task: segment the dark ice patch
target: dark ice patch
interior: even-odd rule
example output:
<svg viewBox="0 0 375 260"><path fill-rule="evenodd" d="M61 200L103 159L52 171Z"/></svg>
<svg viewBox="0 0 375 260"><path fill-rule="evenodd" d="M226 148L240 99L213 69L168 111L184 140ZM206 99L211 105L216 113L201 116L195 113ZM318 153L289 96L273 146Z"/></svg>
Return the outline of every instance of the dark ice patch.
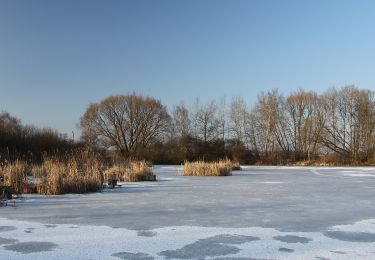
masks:
<svg viewBox="0 0 375 260"><path fill-rule="evenodd" d="M259 258L243 257L222 257L218 258L214 258L213 260L275 260L273 259L269 259Z"/></svg>
<svg viewBox="0 0 375 260"><path fill-rule="evenodd" d="M304 244L308 243L313 240L311 239L306 237L302 237L293 235L287 235L283 236L274 236L273 239L276 240L287 243L300 243Z"/></svg>
<svg viewBox="0 0 375 260"><path fill-rule="evenodd" d="M200 241L206 241L210 243L214 243L231 244L243 244L247 242L250 242L260 240L260 238L259 237L240 235L231 235L225 234L223 235L219 235L205 239L201 239Z"/></svg>
<svg viewBox="0 0 375 260"><path fill-rule="evenodd" d="M346 252L340 251L330 251L330 252L338 254L348 254Z"/></svg>
<svg viewBox="0 0 375 260"><path fill-rule="evenodd" d="M58 245L54 243L48 242L23 242L21 243L17 243L9 245L3 247L7 250L18 252L23 254L27 254L37 252L53 251Z"/></svg>
<svg viewBox="0 0 375 260"><path fill-rule="evenodd" d="M132 260L152 260L155 258L144 253L138 253L122 252L118 252L120 253L115 253L110 256L112 256L117 257L121 259Z"/></svg>
<svg viewBox="0 0 375 260"><path fill-rule="evenodd" d="M47 228L53 228L57 227L57 225L51 224L45 224L47 225L43 225Z"/></svg>
<svg viewBox="0 0 375 260"><path fill-rule="evenodd" d="M168 259L199 259L209 257L222 256L230 254L236 254L241 250L237 247L232 245L242 244L248 242L259 240L258 237L238 235L218 235L205 239L201 239L191 244L186 245L182 248L174 250L168 250L160 252L159 255L164 256Z"/></svg>
<svg viewBox="0 0 375 260"><path fill-rule="evenodd" d="M3 232L16 230L16 227L14 226L0 226L0 232Z"/></svg>
<svg viewBox="0 0 375 260"><path fill-rule="evenodd" d="M26 228L27 229L23 231L26 233L32 233L35 228Z"/></svg>
<svg viewBox="0 0 375 260"><path fill-rule="evenodd" d="M14 239L9 239L1 237L0 238L0 245L12 244L18 242L18 240Z"/></svg>
<svg viewBox="0 0 375 260"><path fill-rule="evenodd" d="M152 237L157 236L157 233L152 231L145 230L143 231L138 231L137 235L139 236L148 237Z"/></svg>
<svg viewBox="0 0 375 260"><path fill-rule="evenodd" d="M280 252L284 252L291 253L295 251L292 249L286 248L282 247L284 248L279 248L278 251Z"/></svg>
<svg viewBox="0 0 375 260"><path fill-rule="evenodd" d="M317 256L316 258L315 256L315 259L322 260L332 260L330 258L322 257Z"/></svg>
<svg viewBox="0 0 375 260"><path fill-rule="evenodd" d="M200 241L192 244L187 245L180 249L174 250L168 250L160 252L159 255L164 256L168 259L199 259L203 258L223 255L234 254L239 253L240 249L234 246L227 245L223 244L211 244L204 242Z"/></svg>
<svg viewBox="0 0 375 260"><path fill-rule="evenodd" d="M352 242L361 242L368 243L375 242L375 233L361 232L338 231L337 231L329 231L322 233L327 237L343 241Z"/></svg>

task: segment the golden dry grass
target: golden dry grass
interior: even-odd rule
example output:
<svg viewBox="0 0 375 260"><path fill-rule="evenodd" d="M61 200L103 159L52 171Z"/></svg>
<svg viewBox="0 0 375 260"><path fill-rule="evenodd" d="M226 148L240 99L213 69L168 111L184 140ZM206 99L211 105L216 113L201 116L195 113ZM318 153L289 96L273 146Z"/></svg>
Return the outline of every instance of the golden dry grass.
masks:
<svg viewBox="0 0 375 260"><path fill-rule="evenodd" d="M41 166L33 166L33 176L39 180L37 184L37 192L41 194L52 195L71 193L84 193L97 191L101 186L103 182L102 165L99 159L93 154L91 154L87 151L81 151L70 156L65 160L62 161L52 157L46 158Z"/></svg>
<svg viewBox="0 0 375 260"><path fill-rule="evenodd" d="M30 168L26 162L20 161L16 161L14 162L8 163L1 167L0 171L0 175L3 177L4 183L2 183L6 186L10 186L11 187L13 192L17 194L28 192L29 188L28 179L28 175L30 172Z"/></svg>
<svg viewBox="0 0 375 260"><path fill-rule="evenodd" d="M144 161L131 161L123 165L116 165L106 170L104 174L106 180L111 179L116 179L122 181L128 182L151 181L155 181L156 179L153 173L153 169Z"/></svg>
<svg viewBox="0 0 375 260"><path fill-rule="evenodd" d="M226 163L229 164L232 170L241 170L241 166L239 161L237 160L233 160L225 159L224 161L228 162Z"/></svg>
<svg viewBox="0 0 375 260"><path fill-rule="evenodd" d="M190 162L185 162L182 169L182 175L185 176L228 176L232 175L232 171L233 163L229 160L219 160L221 161L211 162L200 161Z"/></svg>

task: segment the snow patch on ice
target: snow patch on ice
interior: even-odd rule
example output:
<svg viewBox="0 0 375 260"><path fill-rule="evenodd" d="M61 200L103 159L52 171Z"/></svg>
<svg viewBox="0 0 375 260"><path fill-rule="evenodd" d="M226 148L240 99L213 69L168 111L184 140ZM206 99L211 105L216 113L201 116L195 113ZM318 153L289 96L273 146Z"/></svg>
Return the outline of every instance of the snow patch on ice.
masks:
<svg viewBox="0 0 375 260"><path fill-rule="evenodd" d="M375 177L375 175L373 174L357 173L352 173L354 174L349 173L345 173L344 176L357 177Z"/></svg>
<svg viewBox="0 0 375 260"><path fill-rule="evenodd" d="M120 228L113 228L105 226L76 226L72 229L72 225L66 224L58 224L53 228L48 228L44 224L0 218L0 226L17 228L6 228L1 234L3 241L12 243L0 246L0 259L111 259L133 257L132 259L162 259L186 257L202 257L202 259L224 258L261 258L294 259L313 259L317 257L336 259L356 259L360 254L362 259L374 259L375 235L375 219L361 221L350 225L335 226L324 232L283 232L270 228L253 227L245 228L233 228L182 226L165 227L146 231L137 231ZM33 233L25 233L24 230L33 228ZM38 245L39 252L33 250L33 245ZM208 251L207 244L211 247L212 251Z"/></svg>

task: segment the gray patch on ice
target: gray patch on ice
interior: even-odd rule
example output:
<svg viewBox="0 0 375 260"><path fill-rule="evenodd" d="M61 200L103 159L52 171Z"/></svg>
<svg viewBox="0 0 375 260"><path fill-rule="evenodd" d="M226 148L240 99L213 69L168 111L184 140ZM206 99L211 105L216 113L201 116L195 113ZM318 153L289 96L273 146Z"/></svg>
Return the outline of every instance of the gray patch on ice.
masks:
<svg viewBox="0 0 375 260"><path fill-rule="evenodd" d="M18 242L18 240L14 239L9 239L1 237L0 238L0 245L11 244Z"/></svg>
<svg viewBox="0 0 375 260"><path fill-rule="evenodd" d="M283 236L274 236L273 239L276 240L287 243L300 243L304 244L308 243L313 240L311 239L306 237L302 237L293 235L287 235Z"/></svg>
<svg viewBox="0 0 375 260"><path fill-rule="evenodd" d="M16 230L16 227L14 226L0 226L0 232L3 232Z"/></svg>
<svg viewBox="0 0 375 260"><path fill-rule="evenodd" d="M291 253L295 251L293 249L285 248L279 248L278 251L281 252L286 252Z"/></svg>
<svg viewBox="0 0 375 260"><path fill-rule="evenodd" d="M33 230L36 228L31 228L33 227L29 228L25 228L27 229L23 231L26 233L33 233Z"/></svg>
<svg viewBox="0 0 375 260"><path fill-rule="evenodd" d="M211 244L204 242L200 241L192 244L187 245L180 249L174 250L168 250L160 252L159 255L165 256L168 259L199 259L203 258L223 255L234 254L238 253L240 250L239 248L232 246L220 244Z"/></svg>
<svg viewBox="0 0 375 260"><path fill-rule="evenodd" d="M115 253L110 256L112 256L117 257L122 259L131 260L152 260L155 258L144 253L138 253L122 252L118 252L120 253Z"/></svg>
<svg viewBox="0 0 375 260"><path fill-rule="evenodd" d="M68 228L72 229L79 228L79 226L71 226Z"/></svg>
<svg viewBox="0 0 375 260"><path fill-rule="evenodd" d="M322 257L315 257L315 259L322 260L332 260L330 258Z"/></svg>
<svg viewBox="0 0 375 260"><path fill-rule="evenodd" d="M47 228L53 228L57 227L57 225L51 224L45 224L47 225L43 225Z"/></svg>
<svg viewBox="0 0 375 260"><path fill-rule="evenodd" d="M137 235L139 236L148 237L152 237L157 236L157 233L152 231L145 230L143 231L138 231Z"/></svg>
<svg viewBox="0 0 375 260"><path fill-rule="evenodd" d="M214 258L213 260L274 260L272 259L265 259L261 258L263 259L257 258L241 257L222 257L218 258Z"/></svg>
<svg viewBox="0 0 375 260"><path fill-rule="evenodd" d="M375 233L359 232L339 231L326 231L328 232L324 232L324 235L330 238L349 242L365 242L363 243L375 242Z"/></svg>
<svg viewBox="0 0 375 260"><path fill-rule="evenodd" d="M191 244L186 245L182 248L174 250L168 250L160 252L159 255L164 256L168 259L197 259L209 257L220 256L231 254L237 254L240 250L239 248L231 245L241 244L253 241L260 240L260 238L251 236L235 235L218 235L205 239L201 239Z"/></svg>
<svg viewBox="0 0 375 260"><path fill-rule="evenodd" d="M243 243L255 241L260 240L260 238L259 237L240 235L233 235L225 234L223 235L219 235L205 239L201 239L200 241L206 241L210 243L214 243L231 244L243 244Z"/></svg>
<svg viewBox="0 0 375 260"><path fill-rule="evenodd" d="M23 242L19 243L16 243L11 245L7 245L3 247L7 250L18 252L23 254L27 254L36 252L40 252L51 251L56 248L57 248L58 245L54 243L48 242Z"/></svg>
<svg viewBox="0 0 375 260"><path fill-rule="evenodd" d="M330 251L330 252L338 254L348 254L346 252L340 251Z"/></svg>

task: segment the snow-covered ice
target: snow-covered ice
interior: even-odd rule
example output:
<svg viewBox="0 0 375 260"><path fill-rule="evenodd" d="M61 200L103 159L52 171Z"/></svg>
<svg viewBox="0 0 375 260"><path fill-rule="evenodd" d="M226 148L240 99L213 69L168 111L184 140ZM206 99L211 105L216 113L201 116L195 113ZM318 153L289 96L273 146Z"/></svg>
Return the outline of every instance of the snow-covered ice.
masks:
<svg viewBox="0 0 375 260"><path fill-rule="evenodd" d="M0 207L0 259L207 259L375 259L375 177L375 168L283 167L243 167L244 171L235 171L232 177L179 177L180 166L157 166L153 167L158 177L159 182L132 183L126 184L121 188L100 193L78 195L48 196L30 195L23 201L18 202L16 207Z"/></svg>

